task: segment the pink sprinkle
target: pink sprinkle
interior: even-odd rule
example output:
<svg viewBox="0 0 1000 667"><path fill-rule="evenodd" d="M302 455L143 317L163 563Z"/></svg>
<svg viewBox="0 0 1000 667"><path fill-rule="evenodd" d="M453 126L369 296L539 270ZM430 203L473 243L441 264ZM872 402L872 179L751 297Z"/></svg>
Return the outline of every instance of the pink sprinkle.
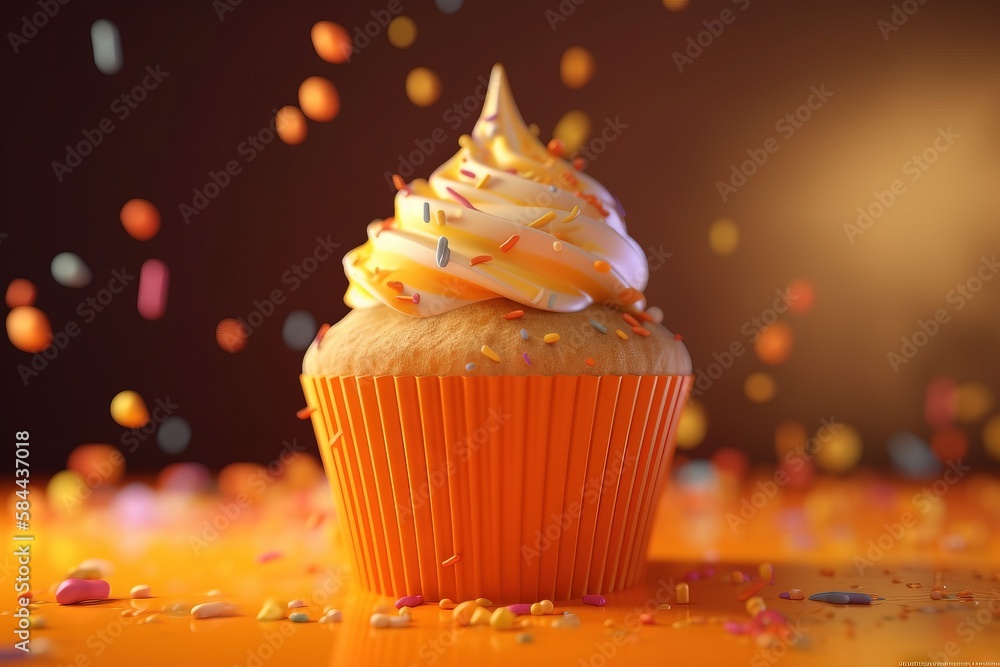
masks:
<svg viewBox="0 0 1000 667"><path fill-rule="evenodd" d="M410 595L399 598L395 603L395 607L398 609L402 608L403 606L412 607L418 606L422 604L424 600L422 596L418 594L416 595Z"/></svg>
<svg viewBox="0 0 1000 667"><path fill-rule="evenodd" d="M169 278L169 270L165 263L157 259L147 259L140 268L137 308L140 315L147 320L154 321L162 317L165 311L167 299Z"/></svg>
<svg viewBox="0 0 1000 667"><path fill-rule="evenodd" d="M256 562L261 563L265 563L282 557L284 553L278 550L272 550L259 554L256 558Z"/></svg>
<svg viewBox="0 0 1000 667"><path fill-rule="evenodd" d="M601 595L584 595L582 598L583 603L589 605L602 607L606 605L606 599Z"/></svg>
<svg viewBox="0 0 1000 667"><path fill-rule="evenodd" d="M469 178L475 178L475 174L474 173L470 171L465 169L461 169L460 172L463 175Z"/></svg>
<svg viewBox="0 0 1000 667"><path fill-rule="evenodd" d="M526 615L530 614L530 609L531 605L526 603L520 603L516 604L512 604L507 607L510 611L516 615Z"/></svg>
<svg viewBox="0 0 1000 667"><path fill-rule="evenodd" d="M741 635L746 634L747 629L745 624L733 621L728 621L723 624L724 631L725 630L731 634L737 635Z"/></svg>
<svg viewBox="0 0 1000 667"><path fill-rule="evenodd" d="M449 187L446 187L447 192L457 201L464 206L472 210L476 210L474 206L465 198Z"/></svg>
<svg viewBox="0 0 1000 667"><path fill-rule="evenodd" d="M420 297L419 293L414 293L412 296L412 300L414 304L419 304L420 302Z"/></svg>
<svg viewBox="0 0 1000 667"><path fill-rule="evenodd" d="M646 625L655 625L655 619L653 615L649 613L644 613L639 616L641 622Z"/></svg>
<svg viewBox="0 0 1000 667"><path fill-rule="evenodd" d="M531 365L531 362L529 357L527 353L523 353L522 356L526 364Z"/></svg>
<svg viewBox="0 0 1000 667"><path fill-rule="evenodd" d="M78 578L69 578L60 583L55 592L56 602L61 605L72 604L89 600L107 600L110 594L110 585L106 580L96 579L91 580Z"/></svg>

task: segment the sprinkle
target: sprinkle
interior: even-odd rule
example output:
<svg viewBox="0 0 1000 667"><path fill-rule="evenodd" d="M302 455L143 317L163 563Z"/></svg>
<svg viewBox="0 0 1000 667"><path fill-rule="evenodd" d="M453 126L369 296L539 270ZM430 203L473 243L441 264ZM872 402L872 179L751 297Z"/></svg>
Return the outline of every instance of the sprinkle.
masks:
<svg viewBox="0 0 1000 667"><path fill-rule="evenodd" d="M308 406L301 409L296 412L296 417L301 420L308 419L316 410L316 408Z"/></svg>
<svg viewBox="0 0 1000 667"><path fill-rule="evenodd" d="M679 341L683 340L683 335L679 333L678 333L674 335L674 339L677 341Z"/></svg>
<svg viewBox="0 0 1000 667"><path fill-rule="evenodd" d="M564 153L564 145L562 141L558 139L554 138L548 142L547 146L547 150L554 155L558 157L562 157Z"/></svg>
<svg viewBox="0 0 1000 667"><path fill-rule="evenodd" d="M622 313L622 319L626 322L633 327L640 326L639 322L633 316L628 313Z"/></svg>
<svg viewBox="0 0 1000 667"><path fill-rule="evenodd" d="M405 606L408 607L413 607L421 605L424 600L422 595L417 594L413 595L409 595L401 597L394 603L397 610Z"/></svg>
<svg viewBox="0 0 1000 667"><path fill-rule="evenodd" d="M204 619L229 616L234 616L238 614L238 607L234 604L228 602L218 601L195 605L190 612L191 616L197 619Z"/></svg>
<svg viewBox="0 0 1000 667"><path fill-rule="evenodd" d="M474 266L483 263L491 261L493 258L491 255L485 254L476 256L470 259L470 266Z"/></svg>
<svg viewBox="0 0 1000 667"><path fill-rule="evenodd" d="M632 327L633 334L634 333L643 337L648 337L651 332L644 328L640 326L636 326Z"/></svg>
<svg viewBox="0 0 1000 667"><path fill-rule="evenodd" d="M677 601L678 604L689 604L690 600L690 592L689 585L683 582L677 584L675 588Z"/></svg>
<svg viewBox="0 0 1000 667"><path fill-rule="evenodd" d="M446 267L450 259L450 250L448 246L448 239L442 235L438 240L436 252L436 262L439 267L442 268Z"/></svg>
<svg viewBox="0 0 1000 667"><path fill-rule="evenodd" d="M484 344L481 348L481 352L486 356L492 360L498 363L501 361L499 356L487 345Z"/></svg>
<svg viewBox="0 0 1000 667"><path fill-rule="evenodd" d="M469 178L473 178L474 179L476 177L474 173L470 171L465 169L461 169L460 172L463 175Z"/></svg>
<svg viewBox="0 0 1000 667"><path fill-rule="evenodd" d="M409 189L399 174L393 174L392 178L393 184L397 190L402 191L406 191L407 195L411 193Z"/></svg>
<svg viewBox="0 0 1000 667"><path fill-rule="evenodd" d="M653 316L648 313L644 311L640 311L635 314L635 318L640 321L645 322L654 322L656 321Z"/></svg>
<svg viewBox="0 0 1000 667"><path fill-rule="evenodd" d="M596 361L592 358L587 358L585 361L585 363L589 366L594 366L595 362Z"/></svg>
<svg viewBox="0 0 1000 667"><path fill-rule="evenodd" d="M316 335L316 341L317 345L321 344L326 334L329 330L331 326L327 323L323 323L320 327Z"/></svg>
<svg viewBox="0 0 1000 667"><path fill-rule="evenodd" d="M555 211L550 211L543 215L529 224L528 227L535 228L539 227L548 223L552 221L556 216Z"/></svg>
<svg viewBox="0 0 1000 667"><path fill-rule="evenodd" d="M804 600L804 594L802 590L793 588L788 591L788 599L793 600Z"/></svg>
<svg viewBox="0 0 1000 667"><path fill-rule="evenodd" d="M520 331L520 335L523 340L528 340L529 336L529 335L526 329L522 328Z"/></svg>
<svg viewBox="0 0 1000 667"><path fill-rule="evenodd" d="M448 598L444 598L439 601L439 608L443 610L453 610L456 606L455 602Z"/></svg>
<svg viewBox="0 0 1000 667"><path fill-rule="evenodd" d="M648 613L640 614L639 618L642 624L649 625L655 625L655 618L652 614Z"/></svg>
<svg viewBox="0 0 1000 667"><path fill-rule="evenodd" d="M467 363L465 367L466 371L470 371L474 370L476 366L475 363L469 362L471 363Z"/></svg>
<svg viewBox="0 0 1000 667"><path fill-rule="evenodd" d="M595 208L599 212L602 217L606 217L609 213L602 203L595 195L578 192L573 193L578 197L585 200Z"/></svg>
<svg viewBox="0 0 1000 667"><path fill-rule="evenodd" d="M522 357L525 362L527 365L531 365L531 362L529 357L527 353L525 352L526 353L522 353Z"/></svg>
<svg viewBox="0 0 1000 667"><path fill-rule="evenodd" d="M531 605L527 603L519 603L513 604L507 606L508 609L516 615L526 615L530 613L530 609Z"/></svg>
<svg viewBox="0 0 1000 667"><path fill-rule="evenodd" d="M548 333L543 338L544 342L548 344L552 344L558 342L560 338L559 334L555 333Z"/></svg>
<svg viewBox="0 0 1000 667"><path fill-rule="evenodd" d="M459 194L450 187L446 187L447 192L457 201L464 206L470 209L476 210L475 208L466 198Z"/></svg>
<svg viewBox="0 0 1000 667"><path fill-rule="evenodd" d="M561 251L563 247L561 242L559 241L553 241L552 246L554 251L559 252Z"/></svg>
<svg viewBox="0 0 1000 667"><path fill-rule="evenodd" d="M440 209L435 212L435 218L437 224L442 226L446 224L446 215L444 211Z"/></svg>
<svg viewBox="0 0 1000 667"><path fill-rule="evenodd" d="M582 171L585 166L585 160L581 157L576 157L572 162L573 167L578 171Z"/></svg>
<svg viewBox="0 0 1000 667"><path fill-rule="evenodd" d="M642 293L632 287L628 287L620 292L619 296L622 301L627 304L630 304L642 298Z"/></svg>
<svg viewBox="0 0 1000 667"><path fill-rule="evenodd" d="M507 320L511 320L521 318L524 314L524 310L516 310L509 312L502 317Z"/></svg>
<svg viewBox="0 0 1000 667"><path fill-rule="evenodd" d="M420 297L419 293L414 292L411 298L412 298L412 302L415 304L419 304L420 302Z"/></svg>
<svg viewBox="0 0 1000 667"><path fill-rule="evenodd" d="M507 252L516 244L520 237L519 235L515 234L509 237L502 245L501 243L500 250L503 252Z"/></svg>
<svg viewBox="0 0 1000 667"><path fill-rule="evenodd" d="M617 329L615 333L623 340L627 340L628 339L628 335L620 329Z"/></svg>
<svg viewBox="0 0 1000 667"><path fill-rule="evenodd" d="M441 565L445 567L451 566L457 563L461 560L461 555L456 554L442 561ZM470 364L473 366L474 368L474 364Z"/></svg>
<svg viewBox="0 0 1000 667"><path fill-rule="evenodd" d="M396 300L405 301L409 301L415 303L419 303L419 296L415 294L413 295L396 295ZM417 297L416 299L413 297Z"/></svg>
<svg viewBox="0 0 1000 667"><path fill-rule="evenodd" d="M603 334L606 334L608 330L605 326L593 319L589 319L589 323L597 330Z"/></svg>
<svg viewBox="0 0 1000 667"><path fill-rule="evenodd" d="M475 186L478 189L482 189L488 182L490 178L490 174L484 173L476 183Z"/></svg>
<svg viewBox="0 0 1000 667"><path fill-rule="evenodd" d="M582 602L587 605L598 606L602 607L606 605L606 599L601 595L583 595L582 598Z"/></svg>
<svg viewBox="0 0 1000 667"><path fill-rule="evenodd" d="M549 296L547 304L547 307L551 309L554 305L557 298L557 295L554 293Z"/></svg>
<svg viewBox="0 0 1000 667"><path fill-rule="evenodd" d="M579 215L580 211L579 206L575 205L568 215L561 220L564 224L573 220Z"/></svg>
<svg viewBox="0 0 1000 667"><path fill-rule="evenodd" d="M404 288L403 282L397 281L388 281L386 284L388 287L398 292L402 292Z"/></svg>
<svg viewBox="0 0 1000 667"><path fill-rule="evenodd" d="M611 268L610 264L603 260L596 260L594 263L594 267L597 272L602 273L606 273L610 272Z"/></svg>
<svg viewBox="0 0 1000 667"><path fill-rule="evenodd" d="M430 222L430 206L429 202L423 202L423 220L426 224Z"/></svg>

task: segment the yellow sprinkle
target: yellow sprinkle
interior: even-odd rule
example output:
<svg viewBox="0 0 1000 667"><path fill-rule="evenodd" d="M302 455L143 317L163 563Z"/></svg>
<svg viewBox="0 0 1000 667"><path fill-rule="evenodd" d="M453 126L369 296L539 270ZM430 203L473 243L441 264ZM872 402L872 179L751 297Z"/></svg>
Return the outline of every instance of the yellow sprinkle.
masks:
<svg viewBox="0 0 1000 667"><path fill-rule="evenodd" d="M488 607L493 606L493 603L488 599L484 597L476 598L476 602L479 606L484 607Z"/></svg>
<svg viewBox="0 0 1000 667"><path fill-rule="evenodd" d="M562 220L563 223L569 222L575 219L579 215L580 211L579 206L574 206L570 213L565 217Z"/></svg>
<svg viewBox="0 0 1000 667"><path fill-rule="evenodd" d="M446 215L444 211L439 209L437 210L435 215L437 224L442 226L446 224Z"/></svg>
<svg viewBox="0 0 1000 667"><path fill-rule="evenodd" d="M549 333L544 336L543 339L545 343L552 344L558 342L560 338L559 334L555 333Z"/></svg>
<svg viewBox="0 0 1000 667"><path fill-rule="evenodd" d="M536 220L532 222L528 225L529 227L536 228L548 223L552 221L556 216L555 212L551 211L543 215Z"/></svg>
<svg viewBox="0 0 1000 667"><path fill-rule="evenodd" d="M554 605L552 601L547 599L544 599L539 602L546 614L551 614L554 610Z"/></svg>
<svg viewBox="0 0 1000 667"><path fill-rule="evenodd" d="M628 335L620 329L616 329L616 333L622 340L626 340L628 339Z"/></svg>
<svg viewBox="0 0 1000 667"><path fill-rule="evenodd" d="M530 171L526 171L522 174L525 178L532 179L536 176L535 175L534 171L528 170Z"/></svg>
<svg viewBox="0 0 1000 667"><path fill-rule="evenodd" d="M533 603L530 607L530 611L531 615L537 616L546 615L545 607L539 603Z"/></svg>
<svg viewBox="0 0 1000 667"><path fill-rule="evenodd" d="M468 134L464 134L459 137L458 142L461 148L469 148L472 144L472 139Z"/></svg>
<svg viewBox="0 0 1000 667"><path fill-rule="evenodd" d="M483 345L481 348L481 352L486 356L492 360L499 363L501 361L499 356L487 345Z"/></svg>
<svg viewBox="0 0 1000 667"><path fill-rule="evenodd" d="M552 246L554 251L559 252L562 250L562 243L559 241L553 241Z"/></svg>
<svg viewBox="0 0 1000 667"><path fill-rule="evenodd" d="M600 260L596 260L594 263L594 269L600 273L608 273L611 269L610 265L606 261Z"/></svg>
<svg viewBox="0 0 1000 667"><path fill-rule="evenodd" d="M493 612L490 618L489 625L496 630L504 630L512 628L516 619L515 614L506 607L500 607Z"/></svg>
<svg viewBox="0 0 1000 667"><path fill-rule="evenodd" d="M476 183L474 188L481 189L486 185L490 178L490 174L484 173Z"/></svg>
<svg viewBox="0 0 1000 667"><path fill-rule="evenodd" d="M445 598L439 601L439 608L443 610L454 610L457 604L450 599Z"/></svg>

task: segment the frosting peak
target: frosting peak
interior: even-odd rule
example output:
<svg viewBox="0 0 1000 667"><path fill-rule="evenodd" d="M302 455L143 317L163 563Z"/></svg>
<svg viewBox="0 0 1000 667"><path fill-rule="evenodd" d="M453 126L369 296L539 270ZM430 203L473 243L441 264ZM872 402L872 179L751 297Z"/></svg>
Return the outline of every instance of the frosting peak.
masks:
<svg viewBox="0 0 1000 667"><path fill-rule="evenodd" d="M460 151L425 180L419 178L408 184L396 177L395 217L369 224L367 243L345 255L344 265L350 284L344 301L354 309L383 304L413 316L431 316L486 299L505 297L531 307L557 312L577 312L596 302L611 302L626 310L638 311L646 307L642 292L649 277L643 250L628 236L615 200L605 188L564 159L558 146L546 148L523 121L516 106L502 65L493 68L481 115L472 132L459 138Z"/></svg>

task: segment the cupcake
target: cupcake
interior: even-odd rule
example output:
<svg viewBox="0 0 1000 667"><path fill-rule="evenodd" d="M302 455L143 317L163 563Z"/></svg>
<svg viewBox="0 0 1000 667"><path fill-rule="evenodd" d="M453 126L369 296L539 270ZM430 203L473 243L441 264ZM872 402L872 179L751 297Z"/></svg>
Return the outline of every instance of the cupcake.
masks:
<svg viewBox="0 0 1000 667"><path fill-rule="evenodd" d="M396 181L395 216L369 224L367 243L347 253L343 263L350 284L344 300L353 310L336 325L323 328L305 355L301 381L357 577L371 591L394 596L420 593L426 600L488 598L497 602L565 600L627 588L642 576L656 502L672 457L678 417L691 384L691 361L681 341L644 309L648 268L643 250L627 234L617 202L600 184L562 157L557 145L544 146L521 120L501 65L493 69L482 113L471 134L460 137L458 153L425 180Z"/></svg>

